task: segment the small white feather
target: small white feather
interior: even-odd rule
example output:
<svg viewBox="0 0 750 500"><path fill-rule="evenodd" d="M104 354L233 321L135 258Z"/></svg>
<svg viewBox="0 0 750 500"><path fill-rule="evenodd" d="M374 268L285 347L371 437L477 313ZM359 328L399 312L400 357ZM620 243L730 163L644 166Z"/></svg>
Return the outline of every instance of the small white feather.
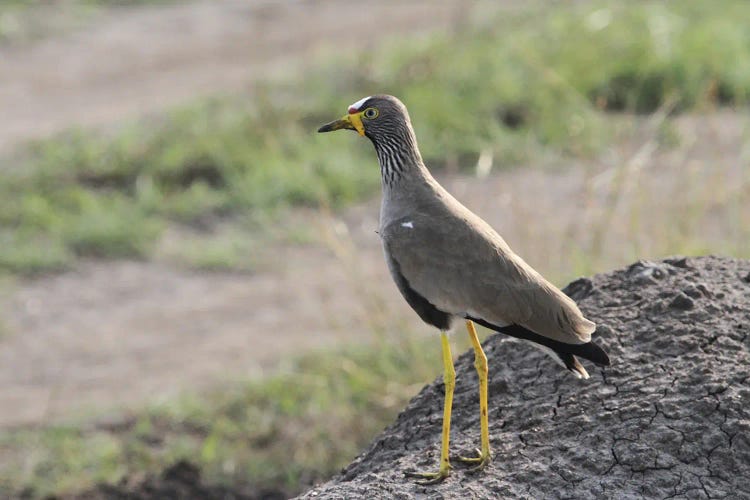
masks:
<svg viewBox="0 0 750 500"><path fill-rule="evenodd" d="M412 221L409 221L401 223L401 226L407 228L413 229L414 226Z"/></svg>

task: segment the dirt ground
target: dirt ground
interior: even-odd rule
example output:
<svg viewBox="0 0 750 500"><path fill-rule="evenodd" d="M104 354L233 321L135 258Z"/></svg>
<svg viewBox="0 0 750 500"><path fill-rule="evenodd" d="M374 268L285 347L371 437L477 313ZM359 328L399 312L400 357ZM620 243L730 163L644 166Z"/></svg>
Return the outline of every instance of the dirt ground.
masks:
<svg viewBox="0 0 750 500"><path fill-rule="evenodd" d="M408 309L388 277L376 233L378 200L373 200L340 214L302 212L295 215L321 235L316 242L302 246L285 245L266 249L266 265L253 274L196 272L145 262L89 262L68 273L18 283L4 296L0 349L0 426L33 424L133 406L264 372L296 352L365 339L371 323L386 318L388 328L406 328L431 334ZM58 39L41 41L27 46L0 48L0 107L5 114L0 126L1 148L24 138L49 133L72 124L109 125L129 115L143 114L208 91L247 89L260 74L300 69L299 61L325 44L365 45L391 33L444 28L454 21L462 1L398 3L399 16L389 15L395 3L368 3L370 22L357 24L358 36L352 39L350 19L360 19L364 2L334 0L314 3L300 2L288 10L273 2L205 2L107 14L96 25ZM608 267L633 261L632 202L639 205L641 239L636 250L645 257L661 255L665 248L649 246L663 221L647 214L680 210L687 201L705 195L729 197L743 186L738 160L746 152L748 118L729 112L717 112L703 117L685 117L678 123L682 147L664 151L647 147L653 141L645 136L613 149L596 164L556 165L546 169L515 169L480 178L448 175L440 178L456 196L498 228L512 246L544 274L557 273L558 282L572 278L570 256L591 245L591 226L607 224ZM712 210L691 219L720 238L735 235L736 220L727 216L726 207L718 201ZM612 186L623 164L639 197L612 202Z"/></svg>

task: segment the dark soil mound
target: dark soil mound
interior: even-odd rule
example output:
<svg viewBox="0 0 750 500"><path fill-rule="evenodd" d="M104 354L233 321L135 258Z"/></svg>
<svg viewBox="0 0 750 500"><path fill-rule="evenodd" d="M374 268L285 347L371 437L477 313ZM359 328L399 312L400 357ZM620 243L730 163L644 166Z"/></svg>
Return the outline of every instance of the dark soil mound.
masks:
<svg viewBox="0 0 750 500"><path fill-rule="evenodd" d="M444 387L440 379L425 388L359 458L331 481L307 493L303 498L532 498L750 498L750 262L712 257L636 263L627 269L573 282L566 290L599 326L596 338L608 351L614 365L604 370L586 365L592 376L588 381L574 379L540 352L496 334L485 341L485 349L490 361L490 431L495 461L483 472L472 476L456 464L452 476L440 485L423 487L402 476L405 470L437 468ZM452 451L468 454L479 442L477 381L470 352L456 361L457 379L452 430Z"/></svg>

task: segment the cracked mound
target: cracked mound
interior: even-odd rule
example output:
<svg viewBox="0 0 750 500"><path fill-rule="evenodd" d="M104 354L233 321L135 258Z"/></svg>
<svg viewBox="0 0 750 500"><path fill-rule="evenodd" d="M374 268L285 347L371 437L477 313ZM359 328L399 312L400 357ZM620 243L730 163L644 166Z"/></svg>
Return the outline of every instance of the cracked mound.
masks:
<svg viewBox="0 0 750 500"><path fill-rule="evenodd" d="M627 269L572 282L565 291L578 301L586 316L600 325L594 338L608 351L613 365L603 370L585 361L591 380L576 380L539 351L499 335L490 336L484 343L490 366L489 380L490 430L494 461L484 472L472 476L456 463L451 477L440 485L423 487L402 476L404 470L437 468L439 453L443 395L442 378L424 388L391 425L357 459L332 480L306 493L303 498L470 498L750 498L750 261L706 257L635 263ZM456 362L457 379L451 431L451 453L469 454L479 444L478 397L472 352L465 353Z"/></svg>

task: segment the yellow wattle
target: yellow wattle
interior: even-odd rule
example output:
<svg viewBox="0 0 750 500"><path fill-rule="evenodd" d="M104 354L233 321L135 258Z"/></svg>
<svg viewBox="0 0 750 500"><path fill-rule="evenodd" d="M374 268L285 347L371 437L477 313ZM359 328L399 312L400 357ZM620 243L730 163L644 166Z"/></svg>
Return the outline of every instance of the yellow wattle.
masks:
<svg viewBox="0 0 750 500"><path fill-rule="evenodd" d="M347 115L350 122L354 127L360 136L365 136L365 132L361 117L362 113L358 113Z"/></svg>

